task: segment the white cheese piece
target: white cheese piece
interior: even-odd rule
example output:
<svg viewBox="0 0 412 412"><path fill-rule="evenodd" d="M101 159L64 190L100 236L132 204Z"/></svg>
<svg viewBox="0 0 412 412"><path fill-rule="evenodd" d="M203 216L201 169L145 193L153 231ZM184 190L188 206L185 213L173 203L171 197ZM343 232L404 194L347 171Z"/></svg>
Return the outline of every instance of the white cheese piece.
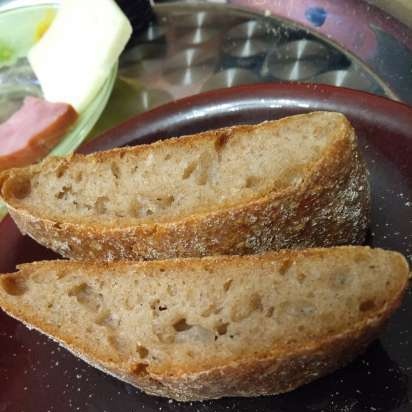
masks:
<svg viewBox="0 0 412 412"><path fill-rule="evenodd" d="M94 97L104 82L131 35L132 28L127 18L113 0L62 0L56 17L51 26L37 44L29 51L28 58L33 69L40 83L45 99L52 102L63 102L71 104L78 112L82 111Z"/></svg>

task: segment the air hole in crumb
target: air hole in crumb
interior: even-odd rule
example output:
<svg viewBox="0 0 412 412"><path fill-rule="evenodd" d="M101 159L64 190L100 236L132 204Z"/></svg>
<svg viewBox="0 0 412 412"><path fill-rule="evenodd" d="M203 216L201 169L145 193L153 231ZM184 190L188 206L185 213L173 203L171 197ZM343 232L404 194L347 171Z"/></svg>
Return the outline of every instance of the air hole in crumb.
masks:
<svg viewBox="0 0 412 412"><path fill-rule="evenodd" d="M259 177L254 176L250 176L246 178L245 185L246 188L253 188L257 186L261 180Z"/></svg>
<svg viewBox="0 0 412 412"><path fill-rule="evenodd" d="M286 259L282 261L280 266L278 270L279 270L279 274L283 276L285 275L292 265L293 263L293 261L289 259Z"/></svg>
<svg viewBox="0 0 412 412"><path fill-rule="evenodd" d="M129 212L131 216L136 218L140 217L141 210L142 208L142 204L136 199L132 199L129 205Z"/></svg>
<svg viewBox="0 0 412 412"><path fill-rule="evenodd" d="M166 154L166 156L164 158L165 162L166 161L171 159L171 154Z"/></svg>
<svg viewBox="0 0 412 412"><path fill-rule="evenodd" d="M158 307L160 303L160 300L158 299L156 299L150 302L150 306L151 310L156 310Z"/></svg>
<svg viewBox="0 0 412 412"><path fill-rule="evenodd" d="M74 179L76 183L80 183L82 181L83 175L81 171L77 172Z"/></svg>
<svg viewBox="0 0 412 412"><path fill-rule="evenodd" d="M177 286L168 284L167 287L167 294L168 292L169 296L173 296L172 297L176 295L177 293L176 287Z"/></svg>
<svg viewBox="0 0 412 412"><path fill-rule="evenodd" d="M105 310L107 311L103 311L100 315L98 315L95 321L96 324L102 326L109 328L115 328L119 326L120 321L114 315L113 316L109 310Z"/></svg>
<svg viewBox="0 0 412 412"><path fill-rule="evenodd" d="M343 271L334 272L331 274L332 286L336 288L342 288L346 286L350 283L351 283L352 278L348 276L347 272L343 270Z"/></svg>
<svg viewBox="0 0 412 412"><path fill-rule="evenodd" d="M250 302L250 307L252 310L261 311L262 311L263 307L260 294L255 293L251 295Z"/></svg>
<svg viewBox="0 0 412 412"><path fill-rule="evenodd" d="M12 182L13 184L11 187L11 194L17 199L23 199L27 197L30 194L31 190L31 183L29 179L25 178L18 178Z"/></svg>
<svg viewBox="0 0 412 412"><path fill-rule="evenodd" d="M106 196L98 196L95 202L95 210L97 214L101 215L106 213L107 211L107 207L106 205L109 200L110 199Z"/></svg>
<svg viewBox="0 0 412 412"><path fill-rule="evenodd" d="M163 273L164 272L167 270L164 268L159 268L159 272Z"/></svg>
<svg viewBox="0 0 412 412"><path fill-rule="evenodd" d="M56 275L56 279L62 279L64 276L65 278L66 272L62 271L61 272L57 272Z"/></svg>
<svg viewBox="0 0 412 412"><path fill-rule="evenodd" d="M224 132L220 132L220 133L217 137L214 144L215 150L219 153L226 145L232 136L232 133L228 131L222 131Z"/></svg>
<svg viewBox="0 0 412 412"><path fill-rule="evenodd" d="M116 351L121 351L121 345L118 339L115 335L109 335L107 338L107 340L110 346Z"/></svg>
<svg viewBox="0 0 412 412"><path fill-rule="evenodd" d="M149 350L145 347L139 344L137 344L136 347L136 351L141 359L143 359L147 357L149 353Z"/></svg>
<svg viewBox="0 0 412 412"><path fill-rule="evenodd" d="M214 274L214 268L211 266L205 264L204 266L203 264L203 268L207 273L211 274Z"/></svg>
<svg viewBox="0 0 412 412"><path fill-rule="evenodd" d="M202 317L208 317L213 314L218 314L222 311L222 307L219 307L215 304L210 304L201 314Z"/></svg>
<svg viewBox="0 0 412 412"><path fill-rule="evenodd" d="M230 279L226 281L223 286L223 290L227 293L230 288L232 284L233 280L234 279Z"/></svg>
<svg viewBox="0 0 412 412"><path fill-rule="evenodd" d="M199 160L199 166L197 175L195 180L196 184L202 186L206 184L209 178L209 170L211 165L211 161L210 154L206 152L205 152L200 155Z"/></svg>
<svg viewBox="0 0 412 412"><path fill-rule="evenodd" d="M63 177L68 168L67 164L65 163L61 163L56 169L56 177L59 178Z"/></svg>
<svg viewBox="0 0 412 412"><path fill-rule="evenodd" d="M180 332L185 331L191 328L192 326L186 323L186 319L184 317L173 324L173 329L174 327L175 331Z"/></svg>
<svg viewBox="0 0 412 412"><path fill-rule="evenodd" d="M147 369L148 365L147 364L139 363L135 365L132 370L132 374L133 374L137 376L143 375L147 374Z"/></svg>
<svg viewBox="0 0 412 412"><path fill-rule="evenodd" d="M146 212L146 216L148 216L153 215L153 211L151 209L147 209Z"/></svg>
<svg viewBox="0 0 412 412"><path fill-rule="evenodd" d="M272 306L270 307L269 307L266 313L266 317L270 318L270 316L271 318L274 312L274 307Z"/></svg>
<svg viewBox="0 0 412 412"><path fill-rule="evenodd" d="M303 180L301 176L301 168L300 166L296 166L288 169L284 171L280 177L278 178L278 182L282 182L284 186L288 186L292 185L295 186L300 184Z"/></svg>
<svg viewBox="0 0 412 412"><path fill-rule="evenodd" d="M70 193L72 189L73 188L69 185L70 186L63 186L61 190L57 193L55 195L56 198L60 200L61 199L66 198L68 193Z"/></svg>
<svg viewBox="0 0 412 412"><path fill-rule="evenodd" d="M191 161L186 167L183 172L182 179L184 180L189 178L192 174L196 168L197 166L197 161Z"/></svg>
<svg viewBox="0 0 412 412"><path fill-rule="evenodd" d="M91 286L86 283L81 283L71 288L68 293L68 296L72 297L76 297L76 299L80 304L93 311L99 310L101 306L102 296L100 293L96 293Z"/></svg>
<svg viewBox="0 0 412 412"><path fill-rule="evenodd" d="M227 332L227 328L229 324L230 323L223 323L221 324L216 327L216 331L217 331L219 335L225 335Z"/></svg>
<svg viewBox="0 0 412 412"><path fill-rule="evenodd" d="M110 167L112 175L113 175L115 179L119 179L120 177L120 170L118 165L114 162L112 162Z"/></svg>
<svg viewBox="0 0 412 412"><path fill-rule="evenodd" d="M4 290L7 294L14 296L20 296L27 292L28 289L23 279L20 279L11 277L7 277L7 278L1 280L1 283Z"/></svg>
<svg viewBox="0 0 412 412"><path fill-rule="evenodd" d="M48 302L47 308L50 309L55 305L51 302L49 304Z"/></svg>
<svg viewBox="0 0 412 412"><path fill-rule="evenodd" d="M306 277L305 273L301 272L300 271L297 275L297 279L300 284L302 284L306 278Z"/></svg>
<svg viewBox="0 0 412 412"><path fill-rule="evenodd" d="M372 299L368 299L370 300L363 301L359 306L359 310L362 312L364 312L369 311L374 309L376 305L374 300Z"/></svg>
<svg viewBox="0 0 412 412"><path fill-rule="evenodd" d="M364 262L367 258L366 254L362 253L356 253L354 257L354 262L356 263L360 263Z"/></svg>
<svg viewBox="0 0 412 412"><path fill-rule="evenodd" d="M156 202L158 203L161 208L167 208L171 206L175 199L173 195L165 195L167 196L163 196L156 198Z"/></svg>
<svg viewBox="0 0 412 412"><path fill-rule="evenodd" d="M159 311L164 311L168 309L167 306L161 306L161 304L158 308Z"/></svg>

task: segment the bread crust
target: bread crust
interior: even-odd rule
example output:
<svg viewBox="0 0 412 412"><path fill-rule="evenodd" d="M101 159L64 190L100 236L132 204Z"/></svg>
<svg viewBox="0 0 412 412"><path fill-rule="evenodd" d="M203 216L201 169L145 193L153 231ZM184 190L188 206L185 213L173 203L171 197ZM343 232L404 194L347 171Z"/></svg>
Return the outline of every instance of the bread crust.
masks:
<svg viewBox="0 0 412 412"><path fill-rule="evenodd" d="M285 393L330 373L349 362L365 350L368 345L380 334L390 316L400 305L405 289L405 287L392 301L388 302L370 318L362 322L358 322L345 332L331 335L319 340L307 342L303 346L298 343L293 344L281 351L274 351L254 358L244 359L195 373L164 373L153 371L143 363L131 365L120 365L116 360L108 359L102 360L98 355L83 348L69 336L65 336L52 325L44 323L38 319L34 313L28 316L2 302L2 306L5 311L28 326L46 334L75 355L95 367L140 389L149 394L171 398L180 401L192 401L230 397L247 397Z"/></svg>
<svg viewBox="0 0 412 412"><path fill-rule="evenodd" d="M399 307L408 284L409 267L405 258L399 254L391 252L390 276L397 278L397 285L387 297L382 305L376 306L364 317L342 330L331 332L309 339L285 341L280 344L274 343L271 347L229 357L222 361L200 364L194 360L183 364L169 365L160 365L145 363L145 359L124 357L120 352L101 350L99 345L91 345L82 337L65 331L57 325L46 321L35 311L29 309L14 299L4 299L0 292L0 305L7 313L26 324L29 328L33 327L51 337L76 355L92 365L151 394L173 398L182 401L213 399L228 396L255 396L275 394L289 391L329 373L350 361L364 350L370 342L376 338L393 312ZM106 268L112 269L135 265L143 268L147 265L168 267L175 270L181 267L196 269L201 264L218 265L223 270L228 265L245 260L252 262L291 259L301 256L309 260L329 253L330 249L309 249L301 251L289 250L245 257L233 256L211 257L200 259L184 259L150 262L119 262L113 265L107 262L82 262L50 261L21 265L19 273L3 275L7 277L30 276L33 267L39 265L45 272L49 271L53 272L55 263L69 272L87 265L90 273L99 274ZM333 248L333 253L340 253L342 257L353 252L356 256L357 247ZM153 271L155 277L161 276L158 271ZM177 277L185 274L176 270Z"/></svg>
<svg viewBox="0 0 412 412"><path fill-rule="evenodd" d="M118 260L122 259L145 260L229 254L252 254L285 248L323 247L346 244L361 244L364 240L369 214L369 189L366 169L357 148L355 134L347 119L341 116L344 125L342 135L328 150L321 160L311 166L300 184L278 191L273 191L258 199L234 206L223 207L208 213L199 213L172 221L152 223L139 223L122 226L95 223L65 222L39 215L24 208L14 201L6 187L22 172L11 170L0 178L0 192L12 217L22 232L30 236L43 245L68 258L80 259ZM110 156L110 152L96 153L97 161L103 161ZM194 144L197 136L186 137ZM232 128L226 128L227 133L232 133ZM171 144L179 144L176 138Z"/></svg>

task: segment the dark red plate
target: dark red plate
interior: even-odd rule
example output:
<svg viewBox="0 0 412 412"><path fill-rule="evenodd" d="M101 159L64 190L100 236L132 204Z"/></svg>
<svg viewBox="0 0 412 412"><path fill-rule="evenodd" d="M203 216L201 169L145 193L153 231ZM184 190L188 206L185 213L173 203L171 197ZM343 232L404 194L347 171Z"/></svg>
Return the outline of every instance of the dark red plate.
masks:
<svg viewBox="0 0 412 412"><path fill-rule="evenodd" d="M402 306L391 320L385 333L360 357L345 368L291 393L279 396L244 399L228 399L198 403L182 404L145 395L133 388L88 366L40 334L29 330L0 311L0 412L86 411L113 412L162 411L244 411L301 412L412 411L412 296L410 287ZM139 116L116 128L81 149L85 152L144 142L239 123L251 123L314 110L333 110L343 112L349 117L357 132L363 152L369 167L373 201L372 216L368 244L401 251L411 260L412 256L412 108L404 105L365 93L339 88L311 85L270 84L235 88L215 91L174 102ZM0 272L11 272L18 263L51 258L53 254L19 233L11 219L7 218L0 224Z"/></svg>

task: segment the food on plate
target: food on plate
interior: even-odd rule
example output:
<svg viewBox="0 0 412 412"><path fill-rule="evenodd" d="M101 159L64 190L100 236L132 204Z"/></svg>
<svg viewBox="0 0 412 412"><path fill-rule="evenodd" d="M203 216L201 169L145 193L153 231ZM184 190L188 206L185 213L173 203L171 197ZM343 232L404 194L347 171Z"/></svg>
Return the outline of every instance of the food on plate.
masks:
<svg viewBox="0 0 412 412"><path fill-rule="evenodd" d="M39 160L45 156L55 145L59 141L61 137L77 119L77 113L70 105L63 103L51 103L39 98L30 96L25 98L22 107L7 120L0 125L0 171L10 168L24 166Z"/></svg>
<svg viewBox="0 0 412 412"><path fill-rule="evenodd" d="M254 396L286 392L326 374L347 363L363 350L376 337L388 318L400 304L408 279L409 268L405 259L398 253L363 247L348 246L325 249L287 250L251 256L226 256L145 262L117 262L45 261L20 266L18 272L0 276L0 306L12 316L50 336L93 365L150 393L186 401L231 396Z"/></svg>
<svg viewBox="0 0 412 412"><path fill-rule="evenodd" d="M340 113L316 112L253 125L230 127L142 146L121 148L86 156L76 155L65 158L50 158L38 165L4 172L0 177L0 191L11 215L23 233L27 233L40 243L67 257L79 259L156 259L225 254L247 254L282 248L324 246L363 242L368 221L369 191L365 165L359 154L355 134L348 120Z"/></svg>
<svg viewBox="0 0 412 412"><path fill-rule="evenodd" d="M132 33L132 28L127 18L113 0L62 0L59 5L58 13L51 25L45 33L29 52L28 59L40 83L45 99L54 102L65 102L70 104L79 112L85 109L105 81Z"/></svg>

